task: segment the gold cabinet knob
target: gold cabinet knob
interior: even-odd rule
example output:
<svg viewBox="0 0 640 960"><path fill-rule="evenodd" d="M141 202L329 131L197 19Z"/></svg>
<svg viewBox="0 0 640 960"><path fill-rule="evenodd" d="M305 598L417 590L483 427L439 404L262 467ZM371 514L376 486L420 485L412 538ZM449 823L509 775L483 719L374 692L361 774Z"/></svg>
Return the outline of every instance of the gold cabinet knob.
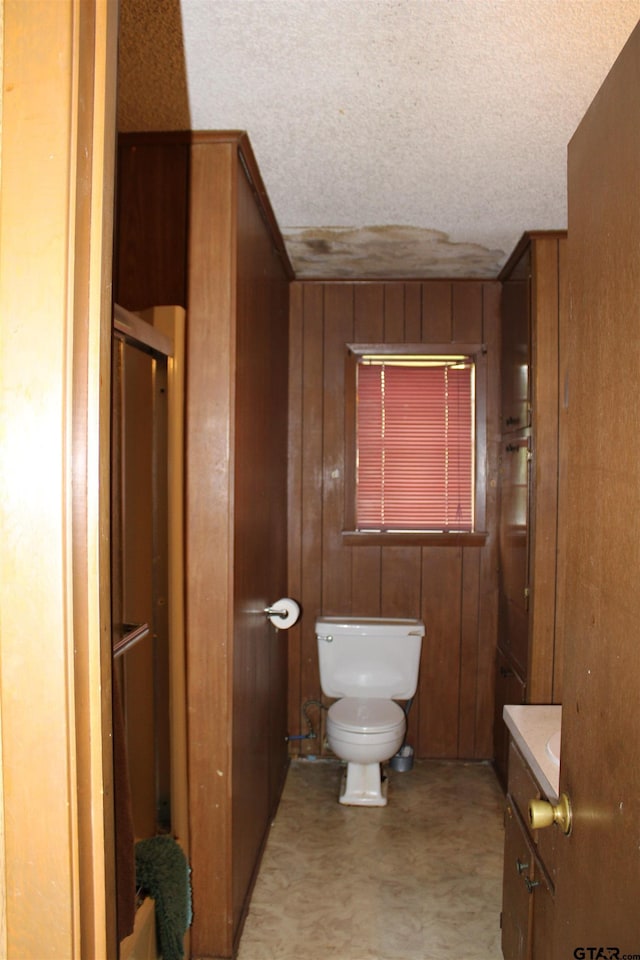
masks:
<svg viewBox="0 0 640 960"><path fill-rule="evenodd" d="M560 827L565 835L569 835L572 827L572 812L570 800L567 794L562 793L556 806L545 800L533 799L529 801L528 810L531 828L535 830L550 826L555 823Z"/></svg>

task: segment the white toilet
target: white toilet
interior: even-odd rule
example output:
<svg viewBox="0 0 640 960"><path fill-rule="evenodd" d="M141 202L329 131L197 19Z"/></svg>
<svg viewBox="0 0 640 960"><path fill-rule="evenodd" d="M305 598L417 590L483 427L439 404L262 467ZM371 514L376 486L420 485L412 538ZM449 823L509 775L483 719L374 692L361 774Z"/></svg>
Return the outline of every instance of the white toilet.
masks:
<svg viewBox="0 0 640 960"><path fill-rule="evenodd" d="M386 806L386 784L382 782L381 763L395 755L402 745L406 728L406 713L395 700L408 700L414 695L417 685L422 639L426 630L422 620L342 617L320 617L315 624L318 648L321 687L326 696L339 699L329 708L326 734L331 751L348 763L339 801L351 805Z"/></svg>

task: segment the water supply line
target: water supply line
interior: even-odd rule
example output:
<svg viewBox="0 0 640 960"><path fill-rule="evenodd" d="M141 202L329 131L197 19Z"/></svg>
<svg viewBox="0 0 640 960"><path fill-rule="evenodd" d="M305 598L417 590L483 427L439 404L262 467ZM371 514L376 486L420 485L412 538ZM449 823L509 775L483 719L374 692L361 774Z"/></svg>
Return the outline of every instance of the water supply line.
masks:
<svg viewBox="0 0 640 960"><path fill-rule="evenodd" d="M308 728L308 732L303 734L287 735L284 739L289 742L310 739L317 739L317 735L307 711L308 707L313 706L318 706L320 709L329 710L320 700L306 700L302 707L302 712Z"/></svg>
<svg viewBox="0 0 640 960"><path fill-rule="evenodd" d="M413 696L406 701L404 708L403 707L404 711L406 720L405 727L405 733L400 751L405 746L408 733L408 718L410 709L413 702Z"/></svg>

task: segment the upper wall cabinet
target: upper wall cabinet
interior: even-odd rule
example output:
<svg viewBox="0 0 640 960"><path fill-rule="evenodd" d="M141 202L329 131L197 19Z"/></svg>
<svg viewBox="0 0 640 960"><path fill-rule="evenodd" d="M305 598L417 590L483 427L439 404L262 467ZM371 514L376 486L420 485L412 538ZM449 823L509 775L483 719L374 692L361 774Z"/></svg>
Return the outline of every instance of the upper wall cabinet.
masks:
<svg viewBox="0 0 640 960"><path fill-rule="evenodd" d="M501 336L502 426L500 471L498 652L496 681L495 752L497 771L505 782L508 738L501 716L505 702L561 703L560 653L555 638L558 458L559 352L560 333L566 298L566 233L525 233L502 272Z"/></svg>
<svg viewBox="0 0 640 960"><path fill-rule="evenodd" d="M501 367L502 399L501 411L502 433L515 432L531 425L531 404L529 388L530 352L530 300L531 248L527 245L503 284L501 313L502 319Z"/></svg>

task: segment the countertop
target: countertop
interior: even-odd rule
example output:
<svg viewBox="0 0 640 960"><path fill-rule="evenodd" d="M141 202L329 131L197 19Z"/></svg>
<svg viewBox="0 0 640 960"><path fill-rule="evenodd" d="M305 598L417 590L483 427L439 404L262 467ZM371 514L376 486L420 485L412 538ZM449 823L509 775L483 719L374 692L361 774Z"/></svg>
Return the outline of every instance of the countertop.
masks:
<svg viewBox="0 0 640 960"><path fill-rule="evenodd" d="M555 803L559 800L559 766L553 762L546 749L549 738L560 729L562 707L555 705L505 705L503 712L504 720L515 742L532 772L542 792L550 802Z"/></svg>

